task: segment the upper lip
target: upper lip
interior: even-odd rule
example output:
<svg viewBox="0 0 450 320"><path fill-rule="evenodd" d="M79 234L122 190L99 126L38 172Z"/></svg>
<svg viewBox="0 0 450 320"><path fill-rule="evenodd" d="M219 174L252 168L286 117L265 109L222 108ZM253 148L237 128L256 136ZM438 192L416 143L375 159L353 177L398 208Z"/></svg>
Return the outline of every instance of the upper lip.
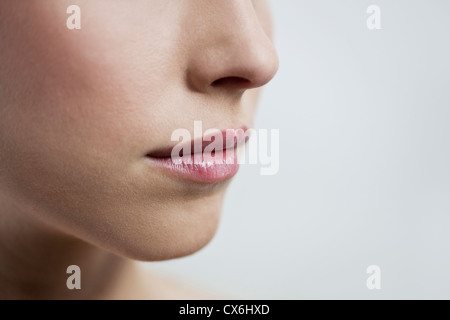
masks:
<svg viewBox="0 0 450 320"><path fill-rule="evenodd" d="M244 144L248 139L245 135L241 135L242 131L244 134L247 130L246 126L236 129L231 129L219 130L215 131L216 134L220 132L223 138L222 143L215 143L216 148L215 151L217 151L229 149L233 149L240 146ZM194 139L189 142L185 142L180 145L184 151L190 144L191 154L199 153L203 153L206 147L212 143L215 142L214 138L214 134L209 135ZM173 149L180 144L175 144L173 145L153 150L147 154L147 157L158 158L170 158L172 154ZM198 150L194 147L201 144L201 149L197 147ZM181 151L181 156L184 156Z"/></svg>

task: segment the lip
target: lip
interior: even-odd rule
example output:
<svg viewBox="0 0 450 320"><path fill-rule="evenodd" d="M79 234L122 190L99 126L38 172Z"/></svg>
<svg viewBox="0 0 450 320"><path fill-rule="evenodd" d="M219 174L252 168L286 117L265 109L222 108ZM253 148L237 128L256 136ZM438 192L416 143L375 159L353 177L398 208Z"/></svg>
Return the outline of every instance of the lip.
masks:
<svg viewBox="0 0 450 320"><path fill-rule="evenodd" d="M151 163L159 167L164 171L169 174L185 180L198 183L211 184L218 183L230 179L236 175L239 169L239 164L237 160L237 148L246 142L246 137L241 135L242 132L246 133L246 128L240 128L238 129L230 129L219 131L223 138L223 142L216 142L209 136L205 136L180 145L178 145L155 150L147 154L146 157ZM190 147L191 153L187 154L180 153L180 157L172 157L172 153L177 146L184 151L186 147ZM216 148L212 151L208 146L214 142Z"/></svg>

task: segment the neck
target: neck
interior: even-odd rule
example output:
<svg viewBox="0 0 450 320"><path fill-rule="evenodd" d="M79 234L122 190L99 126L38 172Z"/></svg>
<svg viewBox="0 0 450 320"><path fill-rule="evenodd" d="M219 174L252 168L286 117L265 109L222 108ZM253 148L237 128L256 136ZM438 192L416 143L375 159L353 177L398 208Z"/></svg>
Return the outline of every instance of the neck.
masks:
<svg viewBox="0 0 450 320"><path fill-rule="evenodd" d="M105 251L64 233L55 231L38 220L24 209L1 198L0 200L0 299L99 299L110 296L112 292L120 292L119 288L127 280L124 280L132 267L132 262ZM67 280L73 273L67 274L67 267L77 265L81 271L81 290L70 290L67 286Z"/></svg>

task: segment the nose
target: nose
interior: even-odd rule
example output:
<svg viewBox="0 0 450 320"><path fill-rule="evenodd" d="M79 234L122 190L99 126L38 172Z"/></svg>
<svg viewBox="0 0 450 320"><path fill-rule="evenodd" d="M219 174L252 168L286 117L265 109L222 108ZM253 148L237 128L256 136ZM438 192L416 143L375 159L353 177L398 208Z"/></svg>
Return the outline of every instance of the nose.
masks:
<svg viewBox="0 0 450 320"><path fill-rule="evenodd" d="M187 34L192 45L190 52L188 66L186 71L188 84L194 90L200 92L210 92L216 90L226 90L234 92L242 92L246 90L263 86L273 78L278 69L278 57L272 42L257 15L251 0L207 0L201 3L205 4L200 11L205 10L205 15L197 13L195 19L189 22L191 27Z"/></svg>

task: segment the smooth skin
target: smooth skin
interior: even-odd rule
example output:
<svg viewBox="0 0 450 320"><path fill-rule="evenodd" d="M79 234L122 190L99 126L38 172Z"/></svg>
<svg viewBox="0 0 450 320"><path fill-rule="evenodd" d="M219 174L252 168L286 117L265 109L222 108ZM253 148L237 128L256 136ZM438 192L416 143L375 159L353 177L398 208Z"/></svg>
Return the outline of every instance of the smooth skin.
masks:
<svg viewBox="0 0 450 320"><path fill-rule="evenodd" d="M146 154L172 144L171 133L178 128L193 129L194 120L202 120L204 128L228 128L251 127L259 89L273 78L278 68L278 57L271 41L271 23L267 3L263 0L37 0L1 0L0 8L0 298L17 299L164 299L200 297L195 292L137 268L133 260L156 261L186 256L204 247L215 234L228 181L212 184L188 182L167 174L147 161ZM82 269L82 291L69 291L66 286L66 267L77 264ZM66 8L77 4L81 9L81 30L68 30Z"/></svg>

